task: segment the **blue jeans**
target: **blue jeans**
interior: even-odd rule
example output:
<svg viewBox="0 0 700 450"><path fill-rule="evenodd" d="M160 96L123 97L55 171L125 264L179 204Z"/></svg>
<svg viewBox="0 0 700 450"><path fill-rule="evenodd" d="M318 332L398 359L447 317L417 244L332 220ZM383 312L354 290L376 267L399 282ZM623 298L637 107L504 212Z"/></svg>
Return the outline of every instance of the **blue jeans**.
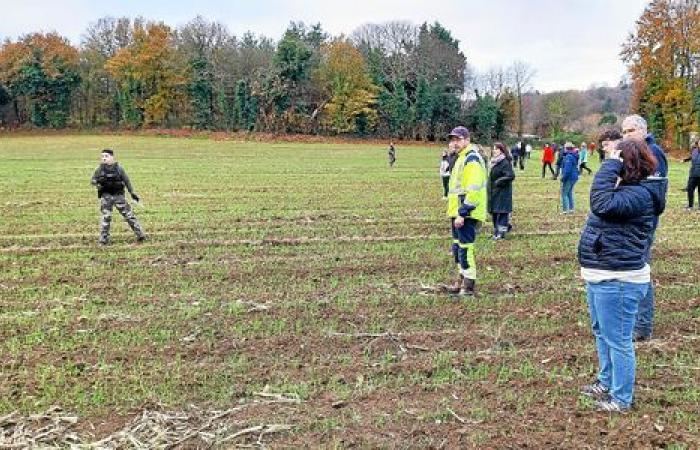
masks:
<svg viewBox="0 0 700 450"><path fill-rule="evenodd" d="M640 301L634 330L635 334L646 337L650 337L652 335L653 327L653 322L655 306L655 294L653 286L653 282L650 282L646 296ZM651 260L651 251L655 237L655 231L659 221L657 217L654 222L654 231L650 232L647 252L645 256L646 262L650 264Z"/></svg>
<svg viewBox="0 0 700 450"><path fill-rule="evenodd" d="M576 181L570 180L562 181L561 192L562 210L565 211L574 210L574 196L573 191Z"/></svg>
<svg viewBox="0 0 700 450"><path fill-rule="evenodd" d="M632 335L639 302L647 294L648 284L644 283L629 283L612 280L598 283L586 282L589 312L599 360L599 370L598 379L601 384L609 389L613 400L626 407L631 406L634 393L636 362L634 345L632 339Z"/></svg>

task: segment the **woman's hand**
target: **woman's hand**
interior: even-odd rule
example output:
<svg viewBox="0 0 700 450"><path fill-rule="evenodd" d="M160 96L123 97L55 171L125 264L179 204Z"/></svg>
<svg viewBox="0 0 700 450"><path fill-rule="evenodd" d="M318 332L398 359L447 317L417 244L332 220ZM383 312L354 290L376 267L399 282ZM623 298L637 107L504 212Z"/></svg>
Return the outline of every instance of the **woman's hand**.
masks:
<svg viewBox="0 0 700 450"><path fill-rule="evenodd" d="M460 216L456 217L454 223L455 228L461 228L464 224L464 218Z"/></svg>

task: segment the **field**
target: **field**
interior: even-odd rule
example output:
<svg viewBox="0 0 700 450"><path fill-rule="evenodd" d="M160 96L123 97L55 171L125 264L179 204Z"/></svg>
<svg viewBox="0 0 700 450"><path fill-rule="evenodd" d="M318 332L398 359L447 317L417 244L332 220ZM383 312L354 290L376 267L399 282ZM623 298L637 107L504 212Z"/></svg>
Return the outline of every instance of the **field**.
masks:
<svg viewBox="0 0 700 450"><path fill-rule="evenodd" d="M534 158L515 180L515 231L505 242L490 242L486 225L478 241L479 298L463 302L422 289L454 277L438 170L439 147L397 147L398 166L389 170L384 145L254 143L149 137L100 136L0 137L0 448L12 442L65 446L75 442L119 443L124 447L171 445L181 448L244 445L257 447L512 448L654 447L687 449L700 447L700 290L698 212L684 212L687 165L672 163L668 207L658 233L653 271L657 286L656 339L638 346L638 379L635 410L619 417L595 412L577 389L594 378L596 358L574 249L585 217L591 177L584 175L576 187L577 213L568 217L557 213L558 182L539 179L539 164ZM89 179L103 147L112 146L145 204L134 209L151 240L139 246L115 211L112 246L98 247L98 205Z"/></svg>

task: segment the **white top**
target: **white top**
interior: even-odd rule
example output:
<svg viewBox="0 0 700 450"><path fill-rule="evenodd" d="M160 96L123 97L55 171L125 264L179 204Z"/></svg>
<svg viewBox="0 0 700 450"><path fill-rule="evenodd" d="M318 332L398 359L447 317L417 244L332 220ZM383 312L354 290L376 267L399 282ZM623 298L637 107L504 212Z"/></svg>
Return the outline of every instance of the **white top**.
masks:
<svg viewBox="0 0 700 450"><path fill-rule="evenodd" d="M581 276L586 282L596 283L614 280L631 283L646 284L651 281L650 273L651 273L649 264L645 264L643 268L635 270L623 271L614 271L598 269L594 269L581 267Z"/></svg>
<svg viewBox="0 0 700 450"><path fill-rule="evenodd" d="M529 153L532 151L532 146L529 144L527 144L526 147L526 152Z"/></svg>

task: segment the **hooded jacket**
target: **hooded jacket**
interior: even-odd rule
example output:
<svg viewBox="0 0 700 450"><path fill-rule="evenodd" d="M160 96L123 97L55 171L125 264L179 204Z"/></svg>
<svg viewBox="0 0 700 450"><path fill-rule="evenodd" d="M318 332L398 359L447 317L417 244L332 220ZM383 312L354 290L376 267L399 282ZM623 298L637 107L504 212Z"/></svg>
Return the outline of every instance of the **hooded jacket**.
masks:
<svg viewBox="0 0 700 450"><path fill-rule="evenodd" d="M579 179L578 164L578 152L574 149L566 149L563 155L561 182L566 182L570 181L575 183Z"/></svg>
<svg viewBox="0 0 700 450"><path fill-rule="evenodd" d="M660 177L651 177L634 184L616 186L618 178L622 171L622 162L613 158L604 161L594 178L590 194L590 203L591 211L582 232L578 247L578 260L582 267L594 269L617 271L639 270L647 264L646 255L651 242L650 237L654 230L656 218L664 212L668 179Z"/></svg>
<svg viewBox="0 0 700 450"><path fill-rule="evenodd" d="M691 161L691 165L689 173L689 177L696 178L700 178L700 149L694 148L692 151L691 156L683 160L685 162Z"/></svg>

